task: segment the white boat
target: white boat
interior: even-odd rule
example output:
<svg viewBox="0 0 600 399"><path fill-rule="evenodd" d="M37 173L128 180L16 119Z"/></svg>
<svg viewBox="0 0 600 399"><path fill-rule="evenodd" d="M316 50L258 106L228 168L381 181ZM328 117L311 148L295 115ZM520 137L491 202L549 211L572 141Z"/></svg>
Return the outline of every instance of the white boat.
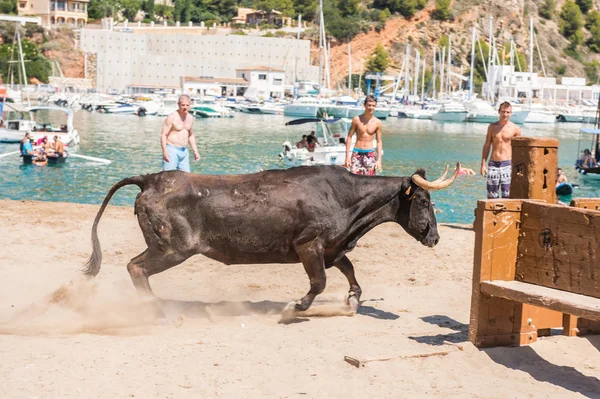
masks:
<svg viewBox="0 0 600 399"><path fill-rule="evenodd" d="M243 113L254 114L277 115L283 114L283 107L274 104L268 103L253 103L251 104L239 104L238 107L239 111Z"/></svg>
<svg viewBox="0 0 600 399"><path fill-rule="evenodd" d="M460 103L456 102L449 102L445 103L442 103L439 111L432 116L432 120L443 122L464 122L467 117L467 111L464 106Z"/></svg>
<svg viewBox="0 0 600 399"><path fill-rule="evenodd" d="M318 143L313 152L305 148L296 148L293 144L288 141L283 142L283 150L278 156L282 159L286 166L292 166L333 165L344 165L346 154L346 148L345 139L349 126L350 120L344 118L340 119L335 118L329 119L304 118L291 121L285 124L289 126L307 124L316 124L315 133Z"/></svg>
<svg viewBox="0 0 600 399"><path fill-rule="evenodd" d="M431 120L434 114L435 114L440 110L441 106L440 104L427 104L422 107L404 107L404 113L406 116L406 118L412 119L416 119Z"/></svg>
<svg viewBox="0 0 600 399"><path fill-rule="evenodd" d="M48 107L33 107L29 109L30 120L8 120L6 129L0 129L0 142L9 143L19 143L28 131L35 142L46 136L51 143L54 139L54 136L58 136L61 141L67 146L74 146L79 145L80 141L79 134L73 125L73 111L67 108L47 106Z"/></svg>
<svg viewBox="0 0 600 399"><path fill-rule="evenodd" d="M591 123L595 122L596 114L596 109L592 107L577 107L573 108L567 108L557 114L556 120L560 122L585 123Z"/></svg>
<svg viewBox="0 0 600 399"><path fill-rule="evenodd" d="M591 155L596 162L596 165L592 167L586 167L581 164L580 158L578 158L575 165L575 169L579 172L579 177L585 180L591 180L600 181L600 167L597 162L600 156L600 144L598 141L600 138L600 126L596 126L592 128L581 128L580 132L586 135L580 137L578 148L585 148L589 149Z"/></svg>
<svg viewBox="0 0 600 399"><path fill-rule="evenodd" d="M499 112L486 101L477 99L472 101L465 101L463 104L468 111L467 118L467 122L493 123L499 120ZM511 122L518 124L523 124L529 114L529 110L513 110L510 119Z"/></svg>
<svg viewBox="0 0 600 399"><path fill-rule="evenodd" d="M154 101L141 101L134 105L138 108L137 109L135 113L139 116L156 115L157 115L160 107L160 106L161 105Z"/></svg>
<svg viewBox="0 0 600 399"><path fill-rule="evenodd" d="M350 115L349 112L350 109L358 107L358 102L355 98L348 96L343 96L334 100L334 104L331 106L329 108L328 116L335 118L351 118L356 115ZM362 112L364 112L364 107L361 107Z"/></svg>
<svg viewBox="0 0 600 399"><path fill-rule="evenodd" d="M216 118L233 117L234 115L232 110L216 102L214 97L206 97L194 101L194 103L190 109L189 113L198 118Z"/></svg>
<svg viewBox="0 0 600 399"><path fill-rule="evenodd" d="M173 112L178 110L178 98L176 97L174 98L165 98L162 103L162 104L159 105L158 114L160 116L167 116Z"/></svg>
<svg viewBox="0 0 600 399"><path fill-rule="evenodd" d="M135 114L137 111L139 107L135 105L130 103L120 102L116 102L114 106L110 106L106 107L103 108L105 113L122 114Z"/></svg>
<svg viewBox="0 0 600 399"><path fill-rule="evenodd" d="M297 117L314 118L325 114L329 115L329 108L331 108L333 104L329 101L312 97L300 97L295 102L288 104L284 107L284 115Z"/></svg>
<svg viewBox="0 0 600 399"><path fill-rule="evenodd" d="M0 143L19 143L23 138L26 133L35 130L36 122L32 120L26 120L22 119L20 120L9 120L5 121L5 126L0 129Z"/></svg>

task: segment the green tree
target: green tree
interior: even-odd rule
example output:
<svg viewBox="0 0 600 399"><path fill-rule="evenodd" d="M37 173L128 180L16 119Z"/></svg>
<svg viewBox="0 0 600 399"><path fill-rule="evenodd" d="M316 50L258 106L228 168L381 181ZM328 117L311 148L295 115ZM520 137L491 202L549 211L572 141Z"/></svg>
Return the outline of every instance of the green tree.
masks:
<svg viewBox="0 0 600 399"><path fill-rule="evenodd" d="M548 20L552 19L554 15L556 6L556 0L545 0L544 2L539 9L539 15L544 18Z"/></svg>
<svg viewBox="0 0 600 399"><path fill-rule="evenodd" d="M585 72L589 82L595 84L599 82L600 78L599 74L600 64L597 60L592 60L592 61L588 63L584 63L584 70Z"/></svg>
<svg viewBox="0 0 600 399"><path fill-rule="evenodd" d="M154 17L155 7L155 0L148 0L148 2L146 4L146 8L147 16L150 20L154 20L155 16Z"/></svg>
<svg viewBox="0 0 600 399"><path fill-rule="evenodd" d="M258 0L256 4L256 8L260 10L267 11L275 10L281 12L286 16L294 16L295 14L293 0Z"/></svg>
<svg viewBox="0 0 600 399"><path fill-rule="evenodd" d="M310 21L316 21L316 15L318 7L318 0L294 0L294 8L297 14L301 14L303 20Z"/></svg>
<svg viewBox="0 0 600 399"><path fill-rule="evenodd" d="M595 25L600 24L600 14L598 11L594 10L592 11L586 15L586 20L585 25L586 29L591 30L591 28Z"/></svg>
<svg viewBox="0 0 600 399"><path fill-rule="evenodd" d="M115 8L120 11L125 19L132 21L134 20L137 14L141 7L142 0L118 0L119 2Z"/></svg>
<svg viewBox="0 0 600 399"><path fill-rule="evenodd" d="M586 43L589 48L596 53L600 53L600 14L596 11L592 11L588 16L588 21L587 25L589 32L590 30L591 35L590 39ZM591 17L594 13L595 17Z"/></svg>
<svg viewBox="0 0 600 399"><path fill-rule="evenodd" d="M339 9L340 13L343 17L354 16L358 15L359 11L360 0L339 0L338 3L337 8Z"/></svg>
<svg viewBox="0 0 600 399"><path fill-rule="evenodd" d="M573 36L582 28L583 24L583 17L578 5L571 0L567 0L564 4L561 10L560 16L559 27L562 35L571 41L574 41L570 38Z"/></svg>
<svg viewBox="0 0 600 399"><path fill-rule="evenodd" d="M178 22L176 21L181 21L182 13L184 5L185 0L174 0L173 19L173 21Z"/></svg>
<svg viewBox="0 0 600 399"><path fill-rule="evenodd" d="M25 61L25 68L28 79L35 78L43 82L47 83L52 69L50 62L41 54L35 43L27 39L21 39L21 45L23 52L23 57ZM20 63L9 62L19 60L19 52L17 43L0 45L0 72L8 81L9 72L9 68L12 68L15 78L15 83L22 82Z"/></svg>
<svg viewBox="0 0 600 399"><path fill-rule="evenodd" d="M326 32L337 39L345 41L349 38L352 38L361 32L361 21L359 17L353 16L345 18L341 16L340 11L331 3L325 3L323 11L324 16Z"/></svg>
<svg viewBox="0 0 600 399"><path fill-rule="evenodd" d="M390 57L386 49L379 43L375 48L371 56L367 61L366 66L367 71L374 72L385 72L391 63Z"/></svg>
<svg viewBox="0 0 600 399"><path fill-rule="evenodd" d="M190 22L191 18L192 8L192 1L190 0L185 0L180 21L186 23Z"/></svg>
<svg viewBox="0 0 600 399"><path fill-rule="evenodd" d="M575 0L576 4L579 6L580 10L583 14L587 14L587 12L593 8L593 0Z"/></svg>
<svg viewBox="0 0 600 399"><path fill-rule="evenodd" d="M450 5L450 0L435 0L436 7L432 14L432 16L434 19L443 21L450 20L454 17L449 7Z"/></svg>
<svg viewBox="0 0 600 399"><path fill-rule="evenodd" d="M0 1L0 14L11 14L15 15L18 14L17 7L17 0L2 0L4 1Z"/></svg>
<svg viewBox="0 0 600 399"><path fill-rule="evenodd" d="M383 10L387 8L392 13L396 12L400 13L403 17L412 17L418 9L422 9L426 2L423 0L374 0L373 5L374 8Z"/></svg>

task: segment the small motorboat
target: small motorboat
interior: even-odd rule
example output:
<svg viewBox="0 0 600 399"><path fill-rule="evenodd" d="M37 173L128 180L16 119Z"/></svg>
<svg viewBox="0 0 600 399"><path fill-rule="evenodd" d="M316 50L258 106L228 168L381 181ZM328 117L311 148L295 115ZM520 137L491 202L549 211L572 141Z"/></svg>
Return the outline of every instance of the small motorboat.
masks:
<svg viewBox="0 0 600 399"><path fill-rule="evenodd" d="M54 165L63 164L65 163L67 158L68 158L68 154L66 151L63 156L60 156L56 154L52 154L46 155L48 165ZM37 157L36 155L22 155L24 165L25 164L33 164Z"/></svg>

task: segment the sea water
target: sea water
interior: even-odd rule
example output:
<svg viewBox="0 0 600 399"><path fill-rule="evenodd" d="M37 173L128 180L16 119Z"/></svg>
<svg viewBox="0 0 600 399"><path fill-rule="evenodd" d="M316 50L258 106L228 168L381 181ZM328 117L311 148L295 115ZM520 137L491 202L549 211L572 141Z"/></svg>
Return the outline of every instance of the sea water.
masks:
<svg viewBox="0 0 600 399"><path fill-rule="evenodd" d="M43 167L23 165L18 155L1 158L0 198L100 204L111 186L125 177L161 171L162 159L160 134L164 118L154 116L138 117L134 115L104 114L80 110L75 112L75 125L81 136L81 144L75 153L112 160L110 166L72 157L63 165ZM191 162L192 172L210 174L241 174L285 167L278 157L285 139L293 143L315 128L310 124L286 127L285 123L293 118L276 115L251 115L236 113L234 118L220 119L196 119L194 126L197 145L201 158L199 162ZM448 163L452 167L460 160L464 166L479 172L482 149L486 134L487 125L470 123L441 123L433 121L389 118L383 122L383 174L389 176L408 176L418 168L425 168L429 180L437 179ZM439 222L472 223L477 199L486 199L485 178L477 175L459 177L455 183L447 189L432 193ZM571 181L580 185L574 192L574 197L600 197L600 183L579 181L573 166L579 150L579 124L558 123L553 125L521 125L523 136L560 138L559 163ZM139 189L133 185L119 190L110 204L132 206ZM17 144L0 144L0 153L19 150ZM561 200L571 201L569 196Z"/></svg>

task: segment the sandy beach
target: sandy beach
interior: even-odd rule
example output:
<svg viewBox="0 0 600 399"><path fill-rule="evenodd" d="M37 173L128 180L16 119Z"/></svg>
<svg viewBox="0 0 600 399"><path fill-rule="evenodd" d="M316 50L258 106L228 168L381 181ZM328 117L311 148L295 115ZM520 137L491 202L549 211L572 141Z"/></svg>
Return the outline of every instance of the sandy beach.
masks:
<svg viewBox="0 0 600 399"><path fill-rule="evenodd" d="M469 226L440 226L441 241L433 250L420 245L395 224L381 225L363 237L349 257L355 265L357 278L363 289L362 304L356 317L330 316L343 308L343 299L348 289L346 280L337 269L327 270L328 286L312 307L316 317L303 317L290 324L279 324L280 312L287 303L304 295L309 282L301 265L224 265L200 255L149 279L166 315L166 320L155 319L151 306L138 298L126 268L127 262L146 248L132 208L108 206L100 224L99 234L104 256L101 272L94 281L85 280L79 271L91 253L90 232L97 205L1 200L0 205L0 366L0 396L7 398L338 398L537 398L600 397L600 337L566 338L559 335L543 338L529 347L479 350L467 342L474 234ZM345 355L364 362L358 369L344 360Z"/></svg>

